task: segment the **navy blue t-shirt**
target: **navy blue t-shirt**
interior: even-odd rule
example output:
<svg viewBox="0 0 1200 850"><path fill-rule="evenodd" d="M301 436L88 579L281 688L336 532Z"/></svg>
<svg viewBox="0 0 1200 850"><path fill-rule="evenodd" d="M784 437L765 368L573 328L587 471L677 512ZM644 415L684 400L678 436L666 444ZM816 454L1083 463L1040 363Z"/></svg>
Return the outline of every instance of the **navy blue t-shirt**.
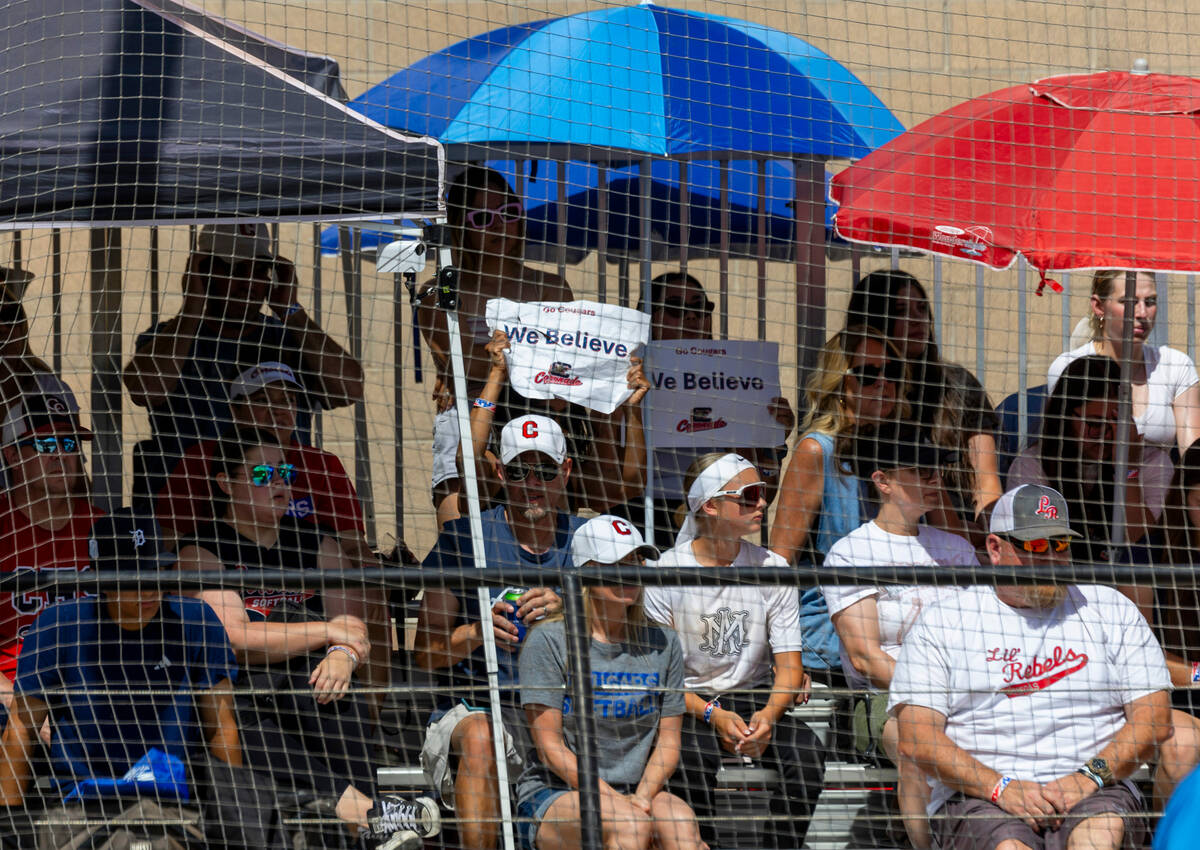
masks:
<svg viewBox="0 0 1200 850"><path fill-rule="evenodd" d="M149 410L152 433L165 452L177 456L199 440L216 438L232 424L229 406L228 384L245 370L266 361L282 362L292 367L309 393L299 392L297 400L298 405L297 434L307 445L312 411L320 406L322 400L312 392L319 384L315 377L303 372L299 346L289 338L285 326L275 316L256 316L257 325L251 325L241 337L222 337L206 323L200 324L193 347L188 353L178 384L162 404ZM138 336L136 345L139 349L150 342L165 323L161 322Z"/></svg>
<svg viewBox="0 0 1200 850"><path fill-rule="evenodd" d="M505 517L505 506L499 506L482 513L482 529L485 545L484 558L489 567L517 567L526 566L565 568L571 567L570 545L574 532L585 520L560 511L554 545L547 552L537 555L525 551L516 540ZM438 690L435 717L462 699L473 705L486 705L487 691L485 656L482 646L452 667L435 670L435 685ZM447 524L423 562L426 568L474 568L474 553L469 518L461 517ZM517 652L508 652L498 646L499 684L505 700L517 705ZM455 592L459 605L458 625L480 620L478 593L473 590L469 592ZM489 596L495 601L505 588L489 588Z"/></svg>
<svg viewBox="0 0 1200 850"><path fill-rule="evenodd" d="M158 748L186 761L190 748L204 742L196 717L193 694L237 677L237 664L221 622L209 605L197 599L164 596L158 615L139 631L122 630L109 616L104 601L94 597L52 605L38 617L25 641L18 663L15 691L45 701L51 714L52 760L57 780L65 786L89 777L120 777L151 748Z"/></svg>

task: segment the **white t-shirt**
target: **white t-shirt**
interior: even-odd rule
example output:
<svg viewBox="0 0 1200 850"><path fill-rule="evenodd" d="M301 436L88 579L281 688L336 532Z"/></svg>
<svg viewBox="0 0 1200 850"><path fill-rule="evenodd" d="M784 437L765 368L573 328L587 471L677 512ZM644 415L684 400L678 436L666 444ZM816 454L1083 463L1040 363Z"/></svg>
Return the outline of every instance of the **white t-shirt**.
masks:
<svg viewBox="0 0 1200 850"><path fill-rule="evenodd" d="M916 536L892 534L872 521L863 524L834 544L825 558L825 566L898 566L909 565L932 566L979 565L975 549L966 538L923 525ZM893 658L897 657L905 635L914 624L924 608L933 604L944 595L956 592L954 587L899 585L865 586L830 586L821 587L831 617L865 598L875 597L881 648ZM854 668L843 646L841 650L841 663L848 682L856 688L873 688L867 678Z"/></svg>
<svg viewBox="0 0 1200 850"><path fill-rule="evenodd" d="M927 707L945 716L947 737L986 766L1017 779L1043 783L1071 773L1105 747L1125 722L1124 707L1138 698L1172 687L1162 651L1135 605L1117 591L1100 585L1071 586L1065 599L1051 610L1015 609L1001 601L992 587L969 587L926 610L903 644L890 688L888 710L892 713L905 704ZM954 792L936 782L927 812L934 814Z"/></svg>
<svg viewBox="0 0 1200 850"><path fill-rule="evenodd" d="M1192 360L1184 353L1166 346L1157 347L1146 344L1143 349L1147 379L1147 396L1145 410L1133 419L1145 441L1169 451L1176 445L1177 437L1173 408L1174 400L1186 390L1200 382L1200 377ZM1092 341L1084 345L1059 355L1052 363L1048 371L1048 391L1052 392L1063 371L1073 361L1086 356L1098 354Z"/></svg>
<svg viewBox="0 0 1200 850"><path fill-rule="evenodd" d="M1145 505L1156 518L1161 514L1174 470L1174 465L1168 453L1160 447L1146 442L1143 447L1139 478ZM1007 474L1006 482L1009 489L1026 484L1037 484L1052 487L1040 462L1041 442L1036 442L1015 456ZM1097 477L1096 466L1091 466L1091 480ZM1083 471L1086 478L1089 469L1085 467Z"/></svg>
<svg viewBox="0 0 1200 850"><path fill-rule="evenodd" d="M797 588L728 585L697 587L646 587L643 604L648 618L677 631L683 650L685 687L711 696L737 689L759 687L773 681L771 667L775 653L802 651ZM731 566L712 569L726 569L788 566L779 555L744 541ZM657 567L698 566L690 541L663 553Z"/></svg>

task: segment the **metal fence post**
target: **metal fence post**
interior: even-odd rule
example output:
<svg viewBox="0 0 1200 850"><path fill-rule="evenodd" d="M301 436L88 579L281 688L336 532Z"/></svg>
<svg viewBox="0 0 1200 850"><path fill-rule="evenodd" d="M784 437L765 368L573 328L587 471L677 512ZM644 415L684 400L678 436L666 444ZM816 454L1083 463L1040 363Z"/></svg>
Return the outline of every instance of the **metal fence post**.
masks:
<svg viewBox="0 0 1200 850"><path fill-rule="evenodd" d="M577 770L579 779L581 842L581 850L600 850L603 844L598 771L596 756L596 731L593 702L594 692L590 662L590 634L587 627L581 580L576 574L569 572L564 575L563 585L566 614L564 625L569 659L571 710L576 714L578 735Z"/></svg>

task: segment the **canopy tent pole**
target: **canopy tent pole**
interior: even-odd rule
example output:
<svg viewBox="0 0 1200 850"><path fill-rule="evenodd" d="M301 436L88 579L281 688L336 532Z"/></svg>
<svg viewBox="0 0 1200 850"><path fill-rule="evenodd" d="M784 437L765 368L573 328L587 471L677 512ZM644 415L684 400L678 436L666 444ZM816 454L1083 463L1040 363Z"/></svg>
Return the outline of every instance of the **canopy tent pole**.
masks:
<svg viewBox="0 0 1200 850"><path fill-rule="evenodd" d="M651 262L651 160L648 156L642 158L639 170L639 190L640 226L639 231L641 298L645 313L652 317L654 307L652 303ZM655 486L655 462L653 429L645 428L645 438L647 457L644 502L645 520L645 541L651 545L655 545L655 512L654 508ZM643 400L643 422L650 422L649 393ZM668 533L670 529L664 529L664 533Z"/></svg>
<svg viewBox="0 0 1200 850"><path fill-rule="evenodd" d="M561 159L556 161L556 214L557 240L556 251L557 275L565 281L567 274L567 180L566 176L567 162Z"/></svg>
<svg viewBox="0 0 1200 850"><path fill-rule="evenodd" d="M455 403L458 421L474 564L477 569L486 569L479 493L467 398L467 380L458 311L458 271L453 267L450 247L438 246L437 307L445 314L449 338ZM482 634L489 699L492 710L490 714L498 788L508 789L509 781L498 673L498 660L494 629L484 627ZM506 792L499 795L501 831L504 850L515 850L510 799ZM477 590L481 617L488 622L492 604L488 588L483 586Z"/></svg>
<svg viewBox="0 0 1200 850"><path fill-rule="evenodd" d="M1061 351L1067 351L1071 349L1070 342L1073 326L1070 310L1071 275L1068 271L1061 275L1060 282L1063 288L1061 296ZM1189 314L1189 332L1191 332L1191 318ZM1193 305L1189 304L1189 310Z"/></svg>
<svg viewBox="0 0 1200 850"><path fill-rule="evenodd" d="M935 337L938 341L943 339L943 291L942 260L941 256L933 255L933 326ZM981 328L982 324L976 326Z"/></svg>
<svg viewBox="0 0 1200 850"><path fill-rule="evenodd" d="M680 235L678 247L679 251L679 271L686 276L688 267L688 247L690 239L690 197L688 163L685 159L678 162L679 170L679 180L680 202L679 219Z"/></svg>
<svg viewBox="0 0 1200 850"><path fill-rule="evenodd" d="M1115 556L1115 550L1126 542L1126 517L1125 497L1129 464L1130 430L1132 423L1132 374L1134 321L1137 301L1136 290L1137 271L1127 271L1125 277L1125 291L1121 302L1124 308L1123 331L1121 353L1121 373L1114 463L1115 467L1113 524L1110 540L1110 564Z"/></svg>
<svg viewBox="0 0 1200 850"><path fill-rule="evenodd" d="M1018 360L1017 367L1019 379L1018 398L1018 432L1019 444L1023 447L1028 427L1028 367L1027 344L1027 272L1028 266L1023 256L1018 259L1018 285L1017 289L1018 311L1018 341L1017 352ZM981 383L984 379L982 375L978 377ZM984 325L978 325L979 329Z"/></svg>
<svg viewBox="0 0 1200 850"><path fill-rule="evenodd" d="M756 227L756 289L757 293L756 306L756 338L761 341L766 340L767 334L766 309L767 299L766 214L766 159L759 156L756 160L756 198L757 202Z"/></svg>
<svg viewBox="0 0 1200 850"><path fill-rule="evenodd" d="M793 162L793 212L795 223L794 273L795 277L796 367L796 387L798 407L804 404L804 389L825 342L826 328L826 279L824 209L825 199L824 162L814 157L794 157Z"/></svg>
<svg viewBox="0 0 1200 850"><path fill-rule="evenodd" d="M55 374L61 376L63 368L62 331L62 233L60 228L53 228L51 235L51 260L52 314L52 364Z"/></svg>
<svg viewBox="0 0 1200 850"><path fill-rule="evenodd" d="M729 205L729 187L730 159L724 158L718 161L720 166L719 179L720 233L719 250L719 300L720 322L719 339L729 339L729 274L731 217Z"/></svg>
<svg viewBox="0 0 1200 850"><path fill-rule="evenodd" d="M598 300L602 303L607 303L607 268L609 209L608 171L606 163L599 163L597 173L597 268Z"/></svg>
<svg viewBox="0 0 1200 850"><path fill-rule="evenodd" d="M348 246L348 250L341 251L347 310L347 328L352 356L361 364L363 353L363 319L361 281L361 228L339 227L339 243ZM359 500L363 507L368 546L376 546L376 523L371 473L366 402L364 398L354 404L355 479Z"/></svg>
<svg viewBox="0 0 1200 850"><path fill-rule="evenodd" d="M312 278L313 294L311 304L311 314L314 322L319 326L321 325L322 286L321 228L319 223L314 222L312 226L313 232L313 271ZM323 448L323 421L319 408L312 415L310 440L316 448ZM338 235L340 246L342 234L339 229Z"/></svg>
<svg viewBox="0 0 1200 850"><path fill-rule="evenodd" d="M986 294L985 287L984 270L983 266L975 265L975 319L977 331L984 329L986 316L985 301ZM981 384L984 384L987 365L986 350L985 346L976 345L976 354L975 375ZM1020 275L1024 271L1019 271Z"/></svg>
<svg viewBox="0 0 1200 850"><path fill-rule="evenodd" d="M161 291L160 268L160 229L156 226L150 228L149 239L149 285L150 307L150 326L156 326L159 320Z"/></svg>
<svg viewBox="0 0 1200 850"><path fill-rule="evenodd" d="M618 297L619 305L623 307L630 307L630 262L627 252L621 252L618 261Z"/></svg>
<svg viewBox="0 0 1200 850"><path fill-rule="evenodd" d="M91 384L92 429L94 433L92 456L92 501L108 513L123 505L122 396L121 372L122 360L122 333L121 232L119 228L91 228L89 232L90 242L92 379Z"/></svg>
<svg viewBox="0 0 1200 850"><path fill-rule="evenodd" d="M407 289L404 284L403 274L397 271L393 276L393 386L394 414L393 435L394 495L395 510L394 527L398 554L400 544L405 540L404 517L404 492L403 389L403 329ZM419 333L414 325L413 334Z"/></svg>
<svg viewBox="0 0 1200 850"><path fill-rule="evenodd" d="M1187 302L1187 342L1188 356L1195 362L1196 344L1195 324L1196 318L1195 300L1196 296L1196 278L1194 274L1188 274L1186 278Z"/></svg>

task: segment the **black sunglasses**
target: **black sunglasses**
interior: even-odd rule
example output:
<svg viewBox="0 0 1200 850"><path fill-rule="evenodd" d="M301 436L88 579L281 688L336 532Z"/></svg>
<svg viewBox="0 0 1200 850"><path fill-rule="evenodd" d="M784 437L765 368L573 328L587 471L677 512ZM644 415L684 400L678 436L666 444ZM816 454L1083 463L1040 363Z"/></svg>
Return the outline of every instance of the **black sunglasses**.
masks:
<svg viewBox="0 0 1200 850"><path fill-rule="evenodd" d="M902 364L897 361L888 360L883 366L871 365L861 365L850 368L847 372L848 376L854 377L861 387L865 388L873 386L881 380L896 384L902 381L904 372Z"/></svg>
<svg viewBox="0 0 1200 850"><path fill-rule="evenodd" d="M551 481L559 475L560 467L553 464L527 464L518 462L504 466L506 479L515 482L524 482L532 472L543 483Z"/></svg>
<svg viewBox="0 0 1200 850"><path fill-rule="evenodd" d="M676 297L664 299L659 308L672 319L678 319L687 314L701 317L705 317L712 314L716 305L710 300L688 302L681 298Z"/></svg>

